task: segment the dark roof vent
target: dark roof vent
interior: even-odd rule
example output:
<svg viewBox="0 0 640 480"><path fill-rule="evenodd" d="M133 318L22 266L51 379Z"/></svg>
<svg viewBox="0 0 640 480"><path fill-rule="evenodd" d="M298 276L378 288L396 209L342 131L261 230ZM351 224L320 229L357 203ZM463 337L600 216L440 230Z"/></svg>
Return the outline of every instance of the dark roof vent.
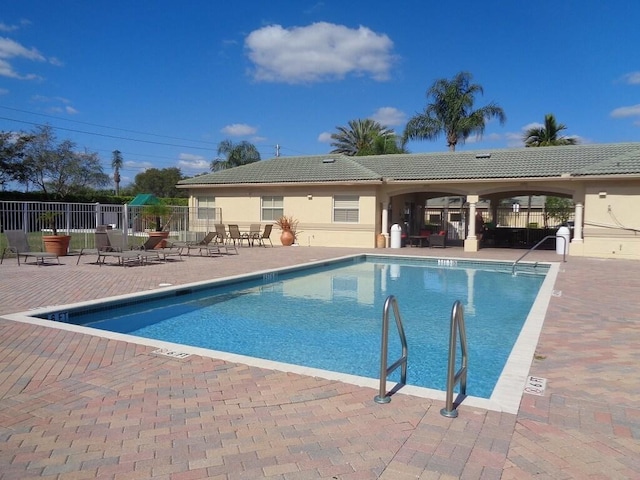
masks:
<svg viewBox="0 0 640 480"><path fill-rule="evenodd" d="M477 154L476 153L475 158L480 159L484 159L489 158L491 157L491 153L480 153L482 154Z"/></svg>
<svg viewBox="0 0 640 480"><path fill-rule="evenodd" d="M335 159L333 158L326 158L321 161L326 164L332 163L335 163Z"/></svg>

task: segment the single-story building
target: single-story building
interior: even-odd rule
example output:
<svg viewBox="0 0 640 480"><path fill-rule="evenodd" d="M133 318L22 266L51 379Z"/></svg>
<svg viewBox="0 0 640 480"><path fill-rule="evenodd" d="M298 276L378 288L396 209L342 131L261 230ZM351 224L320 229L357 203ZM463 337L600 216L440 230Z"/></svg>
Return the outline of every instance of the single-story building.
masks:
<svg viewBox="0 0 640 480"><path fill-rule="evenodd" d="M425 208L427 200L442 197L459 199L464 208L464 229L456 228L466 251L476 251L479 247L473 220L478 206L490 205L495 209L502 199L519 196L544 195L570 198L574 204L574 227L569 252L571 256L616 257L640 259L640 143L618 143L532 148L526 148L352 157L336 154L275 158L182 180L177 187L189 190L191 211L196 212L201 208L215 209L220 217L216 221L246 226L253 223L270 224L282 215L294 216L299 222L298 244L303 245L370 247L380 246L380 234L388 238L392 224L406 224L408 213ZM409 228L417 228L425 220L419 216ZM449 230L448 219L444 217L442 229Z"/></svg>

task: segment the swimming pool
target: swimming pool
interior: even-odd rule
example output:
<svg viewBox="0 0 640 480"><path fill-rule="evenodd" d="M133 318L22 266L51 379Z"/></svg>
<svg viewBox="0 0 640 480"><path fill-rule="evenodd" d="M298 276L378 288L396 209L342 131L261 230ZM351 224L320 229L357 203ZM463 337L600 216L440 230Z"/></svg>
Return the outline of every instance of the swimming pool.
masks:
<svg viewBox="0 0 640 480"><path fill-rule="evenodd" d="M286 269L209 285L201 283L146 295L143 303L138 295L129 300L119 299L35 314L40 318L49 318L127 334L311 367L374 379L378 377L382 304L388 295L395 295L398 300L409 345L408 384L441 390L445 388L450 309L455 300L461 300L465 308L469 349L469 379L467 393L476 397L490 398L535 301L548 266L539 266L522 275L511 276L511 263L479 262L451 259L415 259L360 255L334 262L323 262L300 269ZM389 355L393 362L400 352L392 331Z"/></svg>

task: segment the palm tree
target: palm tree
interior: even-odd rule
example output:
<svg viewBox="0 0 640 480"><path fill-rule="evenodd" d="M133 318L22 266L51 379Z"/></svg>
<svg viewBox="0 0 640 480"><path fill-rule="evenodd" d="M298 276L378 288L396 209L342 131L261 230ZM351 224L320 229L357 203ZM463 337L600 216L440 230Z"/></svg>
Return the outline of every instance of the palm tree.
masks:
<svg viewBox="0 0 640 480"><path fill-rule="evenodd" d="M473 106L476 94L484 92L481 85L471 83L472 75L467 72L460 72L450 80L446 79L440 79L433 83L427 92L427 98L433 97L433 102L428 104L423 112L416 115L410 119L405 129L404 140L435 140L442 134L446 135L447 144L450 151L455 151L456 146L459 141L464 142L473 132L480 137L484 131L486 121L496 117L502 125L506 122L506 117L503 109L493 102L484 107L473 111Z"/></svg>
<svg viewBox="0 0 640 480"><path fill-rule="evenodd" d="M115 195L119 196L121 176L120 175L120 170L123 166L123 158L121 152L118 150L114 150L112 153L112 161L111 165L114 170L114 175L113 175L115 186Z"/></svg>
<svg viewBox="0 0 640 480"><path fill-rule="evenodd" d="M559 132L568 128L563 124L557 123L553 114L547 114L545 117L544 126L530 128L524 133L523 140L526 147L539 147L550 146L573 145L578 143L577 139L559 135Z"/></svg>
<svg viewBox="0 0 640 480"><path fill-rule="evenodd" d="M245 141L235 144L230 140L227 139L222 141L218 144L217 155L224 155L225 159L219 158L214 159L211 163L211 170L214 171L230 168L255 162L261 160L260 154L255 146L249 142Z"/></svg>
<svg viewBox="0 0 640 480"><path fill-rule="evenodd" d="M551 146L574 145L578 143L576 138L568 138L563 136L559 136L559 132L566 129L566 125L557 123L553 114L546 114L545 119L544 126L530 128L524 133L523 140L526 147L542 147ZM529 226L529 220L531 200L531 196L528 196L528 203L526 223ZM549 197L545 202L545 209L549 199L554 197ZM545 215L545 224L547 219Z"/></svg>
<svg viewBox="0 0 640 480"><path fill-rule="evenodd" d="M375 121L370 119L358 119L349 121L347 127L336 127L339 132L331 134L332 141L331 145L335 148L330 153L338 153L350 156L395 153L402 153L403 149L403 145L398 145L398 140L394 132L386 127Z"/></svg>

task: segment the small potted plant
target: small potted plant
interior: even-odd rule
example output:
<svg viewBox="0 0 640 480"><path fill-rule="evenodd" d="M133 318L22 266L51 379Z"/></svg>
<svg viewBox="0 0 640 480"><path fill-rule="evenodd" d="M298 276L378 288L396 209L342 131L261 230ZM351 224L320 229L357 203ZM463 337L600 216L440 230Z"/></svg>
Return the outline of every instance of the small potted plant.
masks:
<svg viewBox="0 0 640 480"><path fill-rule="evenodd" d="M288 216L284 215L277 219L275 223L278 228L282 231L280 238L281 242L283 246L290 246L296 241L297 237L297 231L298 221L292 216Z"/></svg>
<svg viewBox="0 0 640 480"><path fill-rule="evenodd" d="M42 238L44 245L44 249L46 252L53 253L59 256L63 256L67 255L71 237L70 235L59 235L57 228L57 220L60 215L58 212L49 211L44 213L40 217L40 219L43 223L45 228L51 231L51 235L43 235Z"/></svg>
<svg viewBox="0 0 640 480"><path fill-rule="evenodd" d="M166 245L166 239L169 235L169 226L172 218L171 209L170 207L164 204L158 203L159 204L148 205L144 207L143 216L147 219L149 226L153 226L155 230L154 232L149 232L149 236L159 236L164 239L158 244L158 248L164 248Z"/></svg>

